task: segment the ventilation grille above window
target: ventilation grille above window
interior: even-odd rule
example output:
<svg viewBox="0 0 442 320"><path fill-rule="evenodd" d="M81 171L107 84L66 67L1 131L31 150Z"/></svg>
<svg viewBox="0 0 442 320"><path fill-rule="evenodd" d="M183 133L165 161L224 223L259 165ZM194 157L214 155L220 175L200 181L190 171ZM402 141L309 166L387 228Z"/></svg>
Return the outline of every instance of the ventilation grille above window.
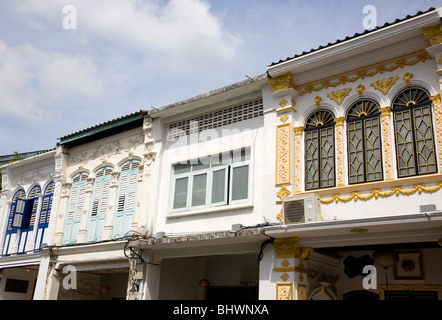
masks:
<svg viewBox="0 0 442 320"><path fill-rule="evenodd" d="M205 130L217 128L223 126L258 117L263 115L263 99L253 101L208 114L174 123L169 125L168 140L173 140L178 137L200 132Z"/></svg>

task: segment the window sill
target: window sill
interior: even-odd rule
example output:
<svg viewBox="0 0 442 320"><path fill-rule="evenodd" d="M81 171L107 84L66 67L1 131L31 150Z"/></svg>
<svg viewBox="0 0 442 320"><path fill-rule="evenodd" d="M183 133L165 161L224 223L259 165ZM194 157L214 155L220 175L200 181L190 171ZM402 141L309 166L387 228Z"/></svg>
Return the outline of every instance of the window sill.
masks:
<svg viewBox="0 0 442 320"><path fill-rule="evenodd" d="M253 208L254 206L250 202L246 202L246 203L235 204L231 205L225 205L207 208L198 209L185 211L176 212L172 212L165 218L170 219L191 216L205 214L209 214L217 212L222 212L239 210Z"/></svg>

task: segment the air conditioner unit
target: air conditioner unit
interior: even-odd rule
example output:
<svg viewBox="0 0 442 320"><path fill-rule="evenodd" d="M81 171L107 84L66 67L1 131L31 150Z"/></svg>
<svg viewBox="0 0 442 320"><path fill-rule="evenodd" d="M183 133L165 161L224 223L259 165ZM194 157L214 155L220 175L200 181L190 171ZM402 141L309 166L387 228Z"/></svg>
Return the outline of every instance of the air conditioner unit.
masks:
<svg viewBox="0 0 442 320"><path fill-rule="evenodd" d="M305 194L307 195L288 197L283 199L283 223L284 225L304 223L317 221L321 220L320 201L319 195L315 194Z"/></svg>

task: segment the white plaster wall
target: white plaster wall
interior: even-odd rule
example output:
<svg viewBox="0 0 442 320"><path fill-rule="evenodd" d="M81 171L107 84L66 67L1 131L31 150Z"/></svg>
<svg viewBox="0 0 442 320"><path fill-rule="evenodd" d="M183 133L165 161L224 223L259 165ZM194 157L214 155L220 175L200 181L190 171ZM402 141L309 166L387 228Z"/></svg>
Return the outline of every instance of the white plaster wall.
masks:
<svg viewBox="0 0 442 320"><path fill-rule="evenodd" d="M0 274L0 300L32 300L35 284L37 278L38 270L24 267L25 268L7 268L3 270ZM8 278L29 281L27 291L26 293L9 292L5 292L5 286Z"/></svg>
<svg viewBox="0 0 442 320"><path fill-rule="evenodd" d="M158 177L156 190L153 194L152 200L157 199L157 205L152 209L157 211L156 231L163 231L167 234L175 234L229 230L232 224L240 223L246 226L254 226L263 222L267 219L271 219L274 214L271 202L271 196L267 191L268 186L274 185L274 153L267 150L274 150L274 128L266 129L266 123L274 116L265 112L269 106L264 106L264 116L251 119L198 134L182 137L174 141L165 141L167 124L163 124L162 136L157 138L155 148L159 156L155 165L153 174ZM202 157L224 151L235 150L243 147L251 147L251 164L250 181L251 185L249 202L241 204L171 213L171 191L173 180L173 173L172 164L179 162ZM154 120L158 123L162 121Z"/></svg>

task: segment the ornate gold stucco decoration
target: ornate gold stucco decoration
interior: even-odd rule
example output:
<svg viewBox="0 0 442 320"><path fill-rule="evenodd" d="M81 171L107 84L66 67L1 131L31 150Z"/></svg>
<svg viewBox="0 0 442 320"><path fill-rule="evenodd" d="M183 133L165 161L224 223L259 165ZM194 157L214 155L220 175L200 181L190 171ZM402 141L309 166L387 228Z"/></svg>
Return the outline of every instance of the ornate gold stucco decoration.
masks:
<svg viewBox="0 0 442 320"><path fill-rule="evenodd" d="M442 181L433 186L428 188L425 184L415 184L411 189L405 189L399 186L391 188L391 190L387 191L383 191L380 189L375 189L370 191L370 193L363 195L358 191L353 192L348 196L343 196L339 194L334 194L331 198L325 199L321 196L320 202L324 204L329 204L333 202L343 202L345 203L353 200L354 201L362 200L365 201L375 198L376 199L389 197L395 195L397 196L402 195L411 195L417 192L420 194L424 193L433 193L442 189Z"/></svg>
<svg viewBox="0 0 442 320"><path fill-rule="evenodd" d="M285 90L290 89L295 89L294 85L292 81L292 74L289 72L285 74L277 77L270 78L268 82L269 85L272 89L274 93L276 92Z"/></svg>
<svg viewBox="0 0 442 320"><path fill-rule="evenodd" d="M426 27L422 28L424 35L430 42L432 46L442 43L442 25L440 24L435 26L430 27Z"/></svg>
<svg viewBox="0 0 442 320"><path fill-rule="evenodd" d="M412 76L414 75L409 72L408 72L404 74L403 78L408 86L409 84L410 86L410 80L414 77Z"/></svg>
<svg viewBox="0 0 442 320"><path fill-rule="evenodd" d="M334 101L339 105L341 105L343 101L348 95L351 90L352 92L352 88L344 88L346 89L331 92L326 95L330 98L330 99Z"/></svg>
<svg viewBox="0 0 442 320"><path fill-rule="evenodd" d="M282 108L286 107L284 106L289 102L283 98L282 98L279 103L279 104Z"/></svg>
<svg viewBox="0 0 442 320"><path fill-rule="evenodd" d="M336 76L337 81L331 82L330 80L324 81L317 85L315 84L306 85L303 91L300 92L300 97L308 93L317 92L321 91L323 89L327 89L331 87L335 88L341 84L352 83L358 80L363 79L387 72L392 72L399 68L403 68L406 66L412 66L420 62L424 62L433 58L425 51L421 51L412 55L408 55L393 61L389 61L379 65L369 66L363 69L347 73L341 76ZM392 64L390 63L394 63L394 65L387 67L387 64ZM352 77L348 76L352 74L356 75ZM373 69L375 70L370 72L367 70L371 70Z"/></svg>
<svg viewBox="0 0 442 320"><path fill-rule="evenodd" d="M281 125L277 127L277 134L276 167L276 184L290 184L291 168L291 161L290 157L291 153L291 128L290 123L286 123L288 124Z"/></svg>
<svg viewBox="0 0 442 320"><path fill-rule="evenodd" d="M287 188L283 185L277 193L276 195L281 199L288 197L291 193Z"/></svg>
<svg viewBox="0 0 442 320"><path fill-rule="evenodd" d="M277 289L276 296L276 300L293 300L293 283L289 282L291 283L276 283L276 291Z"/></svg>
<svg viewBox="0 0 442 320"><path fill-rule="evenodd" d="M285 114L283 114L280 119L281 122L285 123L288 119L289 117Z"/></svg>
<svg viewBox="0 0 442 320"><path fill-rule="evenodd" d="M391 88L396 82L399 78L399 76L392 76L394 77L384 78L384 79L372 82L370 85L376 89L377 89L383 93L384 95L388 94L388 93Z"/></svg>
<svg viewBox="0 0 442 320"><path fill-rule="evenodd" d="M320 102L321 104L322 98L320 96L316 96L314 100L315 103L318 108L320 107Z"/></svg>
<svg viewBox="0 0 442 320"><path fill-rule="evenodd" d="M298 237L291 237L289 238L278 238L274 240L274 248L277 258L296 258L302 260L307 260L309 256L313 250L313 248L307 247L299 247L298 242ZM308 272L308 270L300 270L299 268L291 267L288 265L281 267L275 267L274 269L277 271L289 271Z"/></svg>
<svg viewBox="0 0 442 320"><path fill-rule="evenodd" d="M360 98L361 97L363 96L363 91L365 88L365 86L361 84L359 85L358 85L356 89Z"/></svg>
<svg viewBox="0 0 442 320"><path fill-rule="evenodd" d="M369 229L364 228L354 228L349 231L352 233L364 234L369 231L367 230Z"/></svg>

